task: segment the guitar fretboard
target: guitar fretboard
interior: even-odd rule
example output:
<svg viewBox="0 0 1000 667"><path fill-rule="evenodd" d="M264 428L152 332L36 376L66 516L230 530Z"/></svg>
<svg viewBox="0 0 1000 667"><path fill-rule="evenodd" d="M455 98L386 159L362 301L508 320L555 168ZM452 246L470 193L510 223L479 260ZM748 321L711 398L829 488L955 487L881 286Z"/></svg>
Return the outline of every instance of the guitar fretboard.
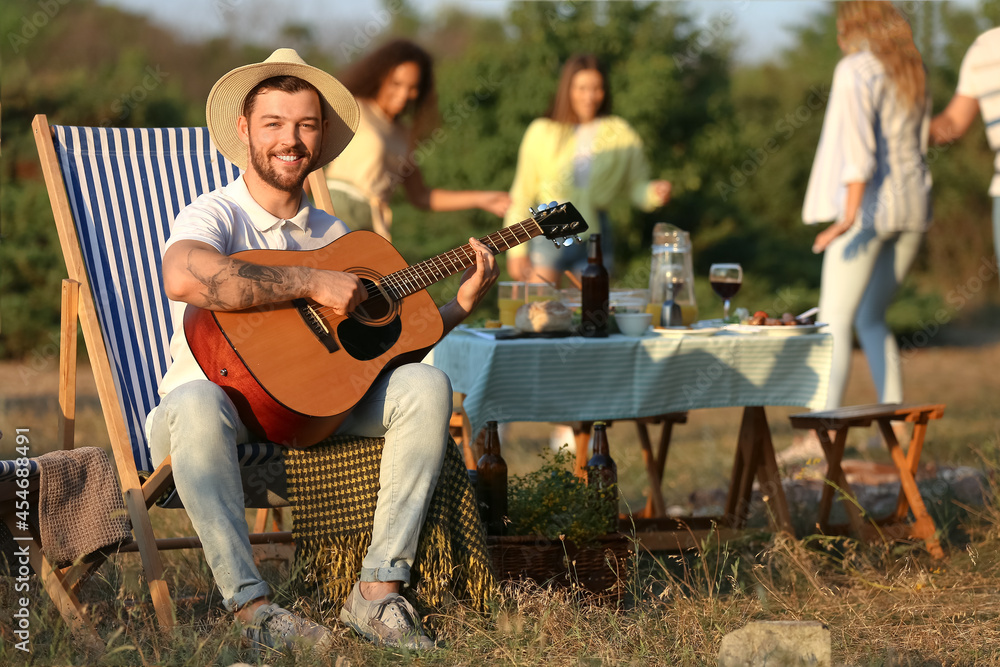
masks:
<svg viewBox="0 0 1000 667"><path fill-rule="evenodd" d="M400 299L425 289L432 284L466 269L476 263L476 253L469 243L447 252L383 277L381 283L394 299ZM478 239L496 254L525 242L542 233L542 229L534 219L530 218Z"/></svg>

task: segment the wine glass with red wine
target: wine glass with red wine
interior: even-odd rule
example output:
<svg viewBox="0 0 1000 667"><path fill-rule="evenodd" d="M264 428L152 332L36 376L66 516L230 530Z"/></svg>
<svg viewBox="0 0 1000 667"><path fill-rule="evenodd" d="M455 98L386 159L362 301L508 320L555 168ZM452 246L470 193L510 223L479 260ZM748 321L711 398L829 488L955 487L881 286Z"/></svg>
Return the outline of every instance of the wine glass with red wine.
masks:
<svg viewBox="0 0 1000 667"><path fill-rule="evenodd" d="M730 308L730 300L739 290L742 284L743 272L741 265L736 263L719 263L711 265L709 274L710 284L717 295L723 299L724 304L724 321L728 321Z"/></svg>

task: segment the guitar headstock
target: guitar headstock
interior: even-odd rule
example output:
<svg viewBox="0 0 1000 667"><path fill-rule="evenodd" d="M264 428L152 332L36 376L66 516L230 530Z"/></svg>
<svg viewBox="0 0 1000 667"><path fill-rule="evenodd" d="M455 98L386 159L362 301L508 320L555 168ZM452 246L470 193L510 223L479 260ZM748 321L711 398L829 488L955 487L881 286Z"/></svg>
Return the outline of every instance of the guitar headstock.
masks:
<svg viewBox="0 0 1000 667"><path fill-rule="evenodd" d="M539 225L544 236L558 245L570 245L576 236L588 230L587 224L574 206L569 202L559 204L553 203L539 205L538 210L530 209L534 222Z"/></svg>

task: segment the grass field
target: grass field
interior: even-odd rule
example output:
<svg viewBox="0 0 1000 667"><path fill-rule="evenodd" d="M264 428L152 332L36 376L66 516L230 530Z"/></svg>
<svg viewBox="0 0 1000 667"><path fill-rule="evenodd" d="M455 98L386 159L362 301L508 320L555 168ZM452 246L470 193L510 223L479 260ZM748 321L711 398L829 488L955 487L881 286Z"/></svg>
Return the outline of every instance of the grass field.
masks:
<svg viewBox="0 0 1000 667"><path fill-rule="evenodd" d="M636 556L626 605L616 610L567 595L523 586L510 588L487 619L457 604L446 608L436 620L446 649L423 657L368 646L336 623L336 610L323 609L287 591L288 570L270 567L266 575L279 589L279 601L297 606L337 628L337 650L354 664L679 665L714 664L723 635L753 620L818 620L831 630L834 665L1000 665L1000 507L990 502L984 507L946 507L951 526L942 536L947 559L935 562L917 544L869 545L814 535L795 540L755 531L722 545L709 541L687 554L647 553ZM0 577L0 664L227 665L252 657L238 642L200 552L172 552L166 558L168 577L178 602L178 628L169 635L160 634L138 577L139 557L127 554L104 566L82 592L108 648L102 653L88 653L72 639L38 582L32 582L31 654L14 649L11 612L15 597L12 579ZM1000 464L1000 373L1000 344L991 336L974 346L925 347L907 354L904 369L907 400L947 403L946 418L931 424L922 461L942 466L967 465L983 468L993 480ZM663 488L668 503L692 508L706 492L726 487L740 417L738 409L691 412L689 424L676 428ZM30 428L34 456L54 447L57 375L54 358L41 356L23 363L0 365L0 431ZM638 441L629 424L619 423L608 432L626 500L633 507L644 503ZM536 465L535 453L548 446L550 426L542 424L514 424L505 432L504 453L514 475ZM76 445L108 446L91 375L81 372ZM848 402L873 402L874 395L862 357L856 356ZM771 408L767 413L779 452L793 442L787 416L801 409ZM162 537L189 531L184 514L153 508L153 521ZM869 434L858 433L852 441L851 455L871 460L886 460L882 451L864 447ZM271 654L265 661L272 665L312 664L308 660ZM0 439L0 457L12 457L12 439Z"/></svg>

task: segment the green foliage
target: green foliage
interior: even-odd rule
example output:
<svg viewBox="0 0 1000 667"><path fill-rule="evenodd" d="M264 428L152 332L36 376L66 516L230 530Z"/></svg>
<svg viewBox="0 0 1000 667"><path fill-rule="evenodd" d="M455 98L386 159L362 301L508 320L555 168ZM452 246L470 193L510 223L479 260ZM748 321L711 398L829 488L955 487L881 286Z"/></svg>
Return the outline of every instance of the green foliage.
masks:
<svg viewBox="0 0 1000 667"><path fill-rule="evenodd" d="M508 486L508 512L510 520L508 535L540 535L551 540L564 538L578 545L584 545L607 533L609 515L617 516L617 487L592 487L572 473L574 458L564 446L557 452L540 454L543 464L532 472L512 478Z"/></svg>
<svg viewBox="0 0 1000 667"><path fill-rule="evenodd" d="M60 283L65 271L45 188L40 182L28 182L16 188L5 187L0 202L0 219L5 221L0 251L0 291L3 309L3 335L0 339L0 357L19 357L48 346L53 341L58 342L59 319Z"/></svg>
<svg viewBox="0 0 1000 667"><path fill-rule="evenodd" d="M839 57L832 5L816 13L795 30L794 44L772 62L748 67L734 57L733 11L720 7L717 20L704 27L695 24L683 3L572 2L512 2L503 18L477 16L452 8L423 23L410 2L390 4L392 21L365 49L393 36L411 36L435 55L440 127L413 149L430 187L505 190L511 185L519 144L528 123L548 110L563 61L573 52L593 51L608 63L613 111L627 119L643 137L653 176L671 179L675 190L669 205L648 215L620 203L611 210L615 239L616 285L641 287L648 278L649 237L654 222L669 221L691 232L701 315L708 316L720 306L702 283L712 261L741 261L748 275L738 305L769 310L791 290L802 309L817 302L821 260L808 250L818 229L801 225L801 206L822 123L833 70ZM44 17L33 0L10 0L0 5L0 51L4 58L3 106L4 138L0 172L0 287L3 329L0 358L22 358L49 341L58 328L58 282L65 275L29 124L36 113L47 113L51 123L122 126L204 125L204 97L220 73L264 58L276 45L295 45L308 61L335 72L344 64L343 42L321 39L317 26L275 20L274 43L240 42L253 12L246 3L226 17L233 35L192 42L137 15L90 0L54 4ZM986 192L993 158L977 120L964 140L932 150L929 160L935 181L935 224L890 317L899 334L920 330L952 291L966 284L991 254L990 202ZM976 9L955 3L903 3L927 62L935 112L943 108L953 93L962 56L977 34L996 21L998 2L989 0ZM421 261L497 229L501 221L482 210L431 214L408 205L400 192L394 207L394 242L409 262ZM439 302L455 296L457 277L429 289ZM492 293L471 318L480 321L496 312ZM961 303L979 304L996 298L994 289L983 289Z"/></svg>
<svg viewBox="0 0 1000 667"><path fill-rule="evenodd" d="M0 341L0 358L22 358L41 353L58 340L60 283L66 272L30 126L34 114L47 113L50 123L114 126L179 126L204 124L202 100L207 91L187 88L216 74L184 72L182 66L191 62L192 48L173 36L128 13L89 1L43 5L25 0L13 0L0 7L0 31L5 65L3 94L4 138L0 177L3 186L0 195L0 288L4 334Z"/></svg>

